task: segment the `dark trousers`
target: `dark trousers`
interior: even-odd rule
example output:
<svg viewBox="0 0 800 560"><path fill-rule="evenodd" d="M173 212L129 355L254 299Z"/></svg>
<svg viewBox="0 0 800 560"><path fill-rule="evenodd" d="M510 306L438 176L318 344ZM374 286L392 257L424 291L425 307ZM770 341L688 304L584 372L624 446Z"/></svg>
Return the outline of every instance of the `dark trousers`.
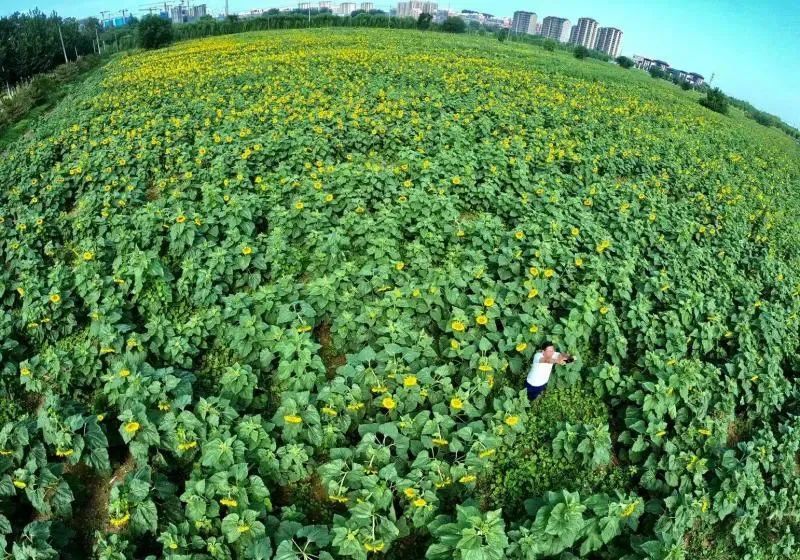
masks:
<svg viewBox="0 0 800 560"><path fill-rule="evenodd" d="M531 385L526 382L526 387L529 400L534 400L541 395L547 386L547 384L540 386L535 386Z"/></svg>

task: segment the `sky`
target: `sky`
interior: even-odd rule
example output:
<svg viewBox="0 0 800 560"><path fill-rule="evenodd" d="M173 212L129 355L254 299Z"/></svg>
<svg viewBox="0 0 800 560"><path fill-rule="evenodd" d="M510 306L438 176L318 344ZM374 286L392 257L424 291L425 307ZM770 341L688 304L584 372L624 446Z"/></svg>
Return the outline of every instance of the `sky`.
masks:
<svg viewBox="0 0 800 560"><path fill-rule="evenodd" d="M748 101L758 108L778 116L800 129L800 0L613 0L599 2L593 0L439 0L441 8L478 10L500 16L511 16L515 10L534 11L540 20L549 15L566 17L574 24L579 17L593 17L602 26L616 27L624 31L620 53L630 57L636 54L667 61L672 67L701 74L729 95ZM101 9L119 13L123 8L139 16L155 0L0 0L0 16L37 7L48 13L54 10L64 17L99 16ZM258 8L296 6L291 0L229 0L230 13ZM224 10L224 0L193 0L193 4L205 1L211 14ZM373 0L377 8L388 9L389 0Z"/></svg>

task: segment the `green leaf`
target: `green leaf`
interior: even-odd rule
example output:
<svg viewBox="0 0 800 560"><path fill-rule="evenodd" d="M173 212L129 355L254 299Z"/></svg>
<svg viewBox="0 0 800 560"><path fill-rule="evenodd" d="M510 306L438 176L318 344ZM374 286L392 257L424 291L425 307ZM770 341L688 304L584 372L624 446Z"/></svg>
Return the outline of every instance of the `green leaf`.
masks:
<svg viewBox="0 0 800 560"><path fill-rule="evenodd" d="M243 533L239 530L240 523L240 519L239 515L235 513L230 513L222 521L221 529L223 534L229 543L237 542Z"/></svg>
<svg viewBox="0 0 800 560"><path fill-rule="evenodd" d="M157 530L158 520L158 516L156 506L152 500L148 500L136 505L131 519L133 528L138 532L149 532L155 534Z"/></svg>
<svg viewBox="0 0 800 560"><path fill-rule="evenodd" d="M203 466L208 466L217 469L224 469L232 465L234 461L233 448L233 443L235 438L231 437L224 441L220 439L214 439L203 446L202 459Z"/></svg>

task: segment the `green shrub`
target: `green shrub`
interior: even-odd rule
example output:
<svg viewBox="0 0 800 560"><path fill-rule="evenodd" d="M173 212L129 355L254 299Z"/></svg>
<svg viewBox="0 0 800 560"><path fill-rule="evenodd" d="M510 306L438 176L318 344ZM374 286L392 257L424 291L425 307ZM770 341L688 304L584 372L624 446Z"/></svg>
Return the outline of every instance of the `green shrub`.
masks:
<svg viewBox="0 0 800 560"><path fill-rule="evenodd" d="M664 79L668 76L667 75L663 70L657 67L651 67L648 72L650 73L651 77L656 78Z"/></svg>
<svg viewBox="0 0 800 560"><path fill-rule="evenodd" d="M699 103L709 109L722 114L728 114L728 102L724 93L719 88L715 88L708 91L706 98L700 99Z"/></svg>
<svg viewBox="0 0 800 560"><path fill-rule="evenodd" d="M141 48L148 49L154 49L163 47L167 45L172 41L173 35L173 30L171 21L155 15L147 15L138 23L137 33L138 43Z"/></svg>
<svg viewBox="0 0 800 560"><path fill-rule="evenodd" d="M441 25L441 30L445 32L456 33L464 33L466 30L466 22L462 18L458 17L448 17Z"/></svg>
<svg viewBox="0 0 800 560"><path fill-rule="evenodd" d="M589 50L585 47L581 45L579 45L574 49L573 53L576 59L584 59L590 55L590 54Z"/></svg>
<svg viewBox="0 0 800 560"><path fill-rule="evenodd" d="M595 426L607 426L609 421L607 409L600 399L579 387L573 387L550 389L532 404L525 426L525 432L520 434L512 446L499 449L493 470L480 482L483 505L490 509L500 507L509 514L522 513L525 500L545 493L549 489L556 487L571 490L585 490L590 493L609 491L626 486L629 475L628 470L609 463L596 468L587 467L579 457L571 460L555 450L553 440L561 426L565 423Z"/></svg>
<svg viewBox="0 0 800 560"><path fill-rule="evenodd" d="M418 16L417 22L417 28L422 30L426 30L430 28L432 20L432 15L429 13L423 13Z"/></svg>
<svg viewBox="0 0 800 560"><path fill-rule="evenodd" d="M685 91L691 89L692 87L690 83L686 81L681 81L680 83L680 87Z"/></svg>
<svg viewBox="0 0 800 560"><path fill-rule="evenodd" d="M628 69L634 66L634 61L631 59L625 56L620 56L616 58L616 60L617 64L621 67L625 69Z"/></svg>
<svg viewBox="0 0 800 560"><path fill-rule="evenodd" d="M748 115L755 120L755 121L764 126L777 126L776 118L769 114L762 111L754 111Z"/></svg>
<svg viewBox="0 0 800 560"><path fill-rule="evenodd" d="M552 39L547 39L542 43L542 47L546 50L552 52L555 50L556 44Z"/></svg>

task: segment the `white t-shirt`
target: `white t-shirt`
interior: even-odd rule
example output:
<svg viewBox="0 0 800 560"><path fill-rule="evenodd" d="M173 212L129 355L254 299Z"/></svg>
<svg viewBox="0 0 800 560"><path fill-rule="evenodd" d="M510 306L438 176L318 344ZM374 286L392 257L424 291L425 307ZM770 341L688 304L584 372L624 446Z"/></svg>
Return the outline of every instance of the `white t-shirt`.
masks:
<svg viewBox="0 0 800 560"><path fill-rule="evenodd" d="M542 363L541 361L543 354L542 352L537 352L534 356L532 364L527 377L527 383L532 386L539 387L548 383L554 364L550 363ZM556 360L560 357L560 353L554 352L551 359Z"/></svg>

